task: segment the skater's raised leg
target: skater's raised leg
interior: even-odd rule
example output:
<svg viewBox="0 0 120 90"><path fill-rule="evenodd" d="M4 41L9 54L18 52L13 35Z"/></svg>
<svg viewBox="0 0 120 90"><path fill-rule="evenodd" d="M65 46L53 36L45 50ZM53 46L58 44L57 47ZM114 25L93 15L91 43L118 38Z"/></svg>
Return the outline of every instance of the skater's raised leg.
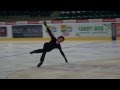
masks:
<svg viewBox="0 0 120 90"><path fill-rule="evenodd" d="M37 50L31 51L30 54L38 53L42 53L43 51L43 49L39 49Z"/></svg>

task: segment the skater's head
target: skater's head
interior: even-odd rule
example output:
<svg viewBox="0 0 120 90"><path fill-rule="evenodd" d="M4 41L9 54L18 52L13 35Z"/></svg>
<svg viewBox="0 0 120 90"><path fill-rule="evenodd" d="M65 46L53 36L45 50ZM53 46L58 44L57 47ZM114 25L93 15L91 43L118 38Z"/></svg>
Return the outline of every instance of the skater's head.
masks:
<svg viewBox="0 0 120 90"><path fill-rule="evenodd" d="M61 43L66 39L62 36L59 36L57 39L57 43L60 44Z"/></svg>

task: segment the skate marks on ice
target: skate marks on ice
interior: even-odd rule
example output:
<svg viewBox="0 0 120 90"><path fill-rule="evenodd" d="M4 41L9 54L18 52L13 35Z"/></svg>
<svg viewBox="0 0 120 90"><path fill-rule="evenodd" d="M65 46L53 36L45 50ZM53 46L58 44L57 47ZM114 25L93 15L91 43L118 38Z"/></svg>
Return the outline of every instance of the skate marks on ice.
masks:
<svg viewBox="0 0 120 90"><path fill-rule="evenodd" d="M120 79L120 58L117 58L113 60L99 60L95 61L97 60L84 61L73 63L65 64L53 65L42 66L41 68L32 68L27 70L19 71L16 72L11 74L12 75L8 76L8 79Z"/></svg>
<svg viewBox="0 0 120 90"><path fill-rule="evenodd" d="M36 65L39 60L40 55L30 55L26 53L32 50L42 47L43 41L42 43L36 42L36 43L31 42L29 43L0 43L0 50L1 48L0 55L0 78L10 78L19 79L23 78L28 79L35 79L33 78L40 79L45 79L50 78L54 79L58 79L81 78L120 78L120 73L119 75L120 70L120 66L119 68L120 62L119 63L120 57L120 44L119 42L113 43L115 42L75 42L71 43L71 42L64 43L63 48L68 59L70 63L68 64L62 64L60 63L64 63L63 58L59 55L59 51L55 50L47 55L46 58L44 65L40 68L36 68L35 67ZM57 58L57 60L54 59ZM30 67L34 67L34 68L32 68Z"/></svg>

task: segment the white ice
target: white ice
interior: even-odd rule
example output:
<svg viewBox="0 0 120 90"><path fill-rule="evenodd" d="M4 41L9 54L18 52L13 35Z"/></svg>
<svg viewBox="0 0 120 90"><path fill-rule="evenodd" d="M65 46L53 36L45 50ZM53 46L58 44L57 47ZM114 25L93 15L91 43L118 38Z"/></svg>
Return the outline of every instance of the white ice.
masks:
<svg viewBox="0 0 120 90"><path fill-rule="evenodd" d="M67 58L68 58L69 64L66 64L64 59L60 53L57 49L52 51L52 52L47 53L45 60L45 61L42 66L42 69L49 68L50 66L51 70L53 67L55 71L55 68L59 67L59 69L64 69L70 66L67 65L71 65L71 71L72 70L74 71L80 69L80 67L74 67L77 66L79 62L92 61L90 62L94 61L115 60L117 59L120 60L120 42L106 41L71 41L67 41L62 44L62 46L63 50ZM26 71L32 68L37 69L36 66L39 62L39 61L41 54L36 54L30 55L29 52L36 49L42 48L43 45L45 41L25 41L21 42L0 42L0 79L4 79L9 78L9 76L17 72L24 71ZM87 66L85 67L81 67L83 68L87 68ZM119 73L119 77L116 78L120 78L120 74ZM120 70L120 68L116 68L119 70ZM66 76L65 76L66 79L68 77ZM75 76L79 78L81 77ZM96 65L95 69L97 67ZM74 69L72 69L73 66ZM40 67L39 70L41 69ZM69 70L68 68L67 70ZM48 76L49 78L49 75Z"/></svg>

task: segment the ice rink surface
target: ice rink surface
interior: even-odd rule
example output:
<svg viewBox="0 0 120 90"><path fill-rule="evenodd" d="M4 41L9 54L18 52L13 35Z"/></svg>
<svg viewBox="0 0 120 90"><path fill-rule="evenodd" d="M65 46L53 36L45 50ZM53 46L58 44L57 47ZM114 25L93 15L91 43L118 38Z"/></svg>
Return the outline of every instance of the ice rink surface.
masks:
<svg viewBox="0 0 120 90"><path fill-rule="evenodd" d="M42 48L42 47L45 42L35 41L25 41L21 42L0 42L0 79L120 79L120 41L115 41L117 42L111 41L67 41L63 43L62 42L62 47L65 54L68 59L69 63L70 64L66 64L65 61L60 53L57 49L52 51L52 52L47 53L45 60L41 68L37 68L36 66L39 62L39 61L41 54L38 54L30 55L29 52L36 49Z"/></svg>

